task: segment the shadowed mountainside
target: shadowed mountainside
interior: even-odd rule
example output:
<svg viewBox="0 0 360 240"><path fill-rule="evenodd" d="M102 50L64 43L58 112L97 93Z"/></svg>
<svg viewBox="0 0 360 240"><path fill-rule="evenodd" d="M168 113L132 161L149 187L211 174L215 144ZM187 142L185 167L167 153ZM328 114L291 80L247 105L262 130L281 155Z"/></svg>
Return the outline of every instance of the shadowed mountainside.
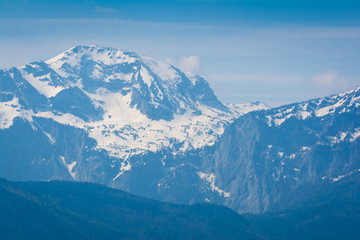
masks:
<svg viewBox="0 0 360 240"><path fill-rule="evenodd" d="M259 238L251 230L247 221L235 212L227 208L208 204L180 205L164 203L135 196L131 194L96 184L54 181L50 182L10 182L0 179L0 229L3 239L21 239L25 238L42 239L255 239Z"/></svg>

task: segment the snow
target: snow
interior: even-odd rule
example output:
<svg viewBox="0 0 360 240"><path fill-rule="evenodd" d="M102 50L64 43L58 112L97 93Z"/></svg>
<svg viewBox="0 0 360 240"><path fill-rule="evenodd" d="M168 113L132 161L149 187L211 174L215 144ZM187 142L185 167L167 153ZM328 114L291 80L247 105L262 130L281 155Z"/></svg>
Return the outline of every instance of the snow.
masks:
<svg viewBox="0 0 360 240"><path fill-rule="evenodd" d="M93 78L98 79L101 77L102 77L102 75L99 70L98 68L94 68L92 75Z"/></svg>
<svg viewBox="0 0 360 240"><path fill-rule="evenodd" d="M0 102L0 129L7 129L13 125L13 122L15 118L20 117L23 119L27 120L28 122L32 122L33 111L31 110L27 110L23 109L21 105L19 104L19 100L16 96L10 101L4 102Z"/></svg>
<svg viewBox="0 0 360 240"><path fill-rule="evenodd" d="M253 111L264 110L269 109L269 106L262 102L250 102L250 103L232 104L226 104L226 106L234 112L234 113L239 115L240 116Z"/></svg>
<svg viewBox="0 0 360 240"><path fill-rule="evenodd" d="M332 182L336 182L344 178L355 174L360 173L360 169L355 169L351 171L346 174L341 175L334 178L330 177L330 179Z"/></svg>
<svg viewBox="0 0 360 240"><path fill-rule="evenodd" d="M301 104L300 107L303 111L306 111L308 107L309 103L304 103L306 104Z"/></svg>
<svg viewBox="0 0 360 240"><path fill-rule="evenodd" d="M346 99L341 99L341 100L337 102L333 105L328 106L318 109L320 110L315 111L315 115L318 117L322 117L328 114L345 103Z"/></svg>
<svg viewBox="0 0 360 240"><path fill-rule="evenodd" d="M129 161L123 161L125 162L121 162L121 165L119 173L113 178L113 182L114 181L124 173L127 171L130 171L132 166L131 165Z"/></svg>
<svg viewBox="0 0 360 240"><path fill-rule="evenodd" d="M270 116L266 116L267 121L267 125L271 127L272 126L271 122L272 124L272 117Z"/></svg>
<svg viewBox="0 0 360 240"><path fill-rule="evenodd" d="M199 77L200 76L198 76L195 74L188 72L185 73L185 74L191 81L193 85L194 87L198 81Z"/></svg>
<svg viewBox="0 0 360 240"><path fill-rule="evenodd" d="M359 136L360 138L360 128L355 128L353 132L348 131L346 132L339 132L337 135L333 136L328 136L328 139L330 140L330 144L332 147L335 143L336 144L347 141L350 142L354 142Z"/></svg>
<svg viewBox="0 0 360 240"><path fill-rule="evenodd" d="M277 128L289 119L294 117L300 120L305 120L313 116L320 118L324 117L330 114L334 114L336 112L340 114L345 113L350 111L349 107L359 107L360 103L360 96L359 96L360 87L347 92L320 99L313 100L303 103L292 104L273 109L272 109L266 113L269 113L265 116L267 120L267 125L271 126L273 122Z"/></svg>
<svg viewBox="0 0 360 240"><path fill-rule="evenodd" d="M301 119L304 120L311 116L313 114L311 112L303 111L299 111L298 114L299 114Z"/></svg>
<svg viewBox="0 0 360 240"><path fill-rule="evenodd" d="M289 113L293 112L293 111L295 107L296 106L294 106L282 112L286 114Z"/></svg>
<svg viewBox="0 0 360 240"><path fill-rule="evenodd" d="M356 96L358 97L353 97L350 102L348 106L349 107L353 105L355 105L353 104L360 101L360 96Z"/></svg>
<svg viewBox="0 0 360 240"><path fill-rule="evenodd" d="M349 133L345 132L340 132L340 141L343 141L347 135Z"/></svg>
<svg viewBox="0 0 360 240"><path fill-rule="evenodd" d="M65 158L64 156L59 156L61 160L67 169L69 173L74 180L76 180L76 176L74 170L73 172L74 168L74 166L78 163L75 161L71 162L73 163L68 164L66 163Z"/></svg>
<svg viewBox="0 0 360 240"><path fill-rule="evenodd" d="M126 53L120 50L112 48L104 48L99 46L93 45L88 46L82 46L74 47L63 53L44 62L58 74L63 77L66 78L73 76L73 72L69 72L63 69L63 65L67 64L74 68L72 69L78 70L81 65L81 61L85 59L89 59L97 64L94 65L96 66L92 74L95 79L103 79L103 81L108 82L115 79L130 80L131 76L130 77L125 74L116 76L118 74L114 74L112 79L103 76L102 71L102 66L106 65L111 66L126 63L130 64L136 62L138 57L132 53Z"/></svg>
<svg viewBox="0 0 360 240"><path fill-rule="evenodd" d="M275 126L279 126L287 119L285 118L279 118L281 119L276 119L274 120Z"/></svg>
<svg viewBox="0 0 360 240"><path fill-rule="evenodd" d="M43 132L48 138L51 144L54 145L55 144L55 140L50 134L43 130Z"/></svg>
<svg viewBox="0 0 360 240"><path fill-rule="evenodd" d="M50 85L49 81L46 81L46 79L50 79L50 74L43 76L36 77L32 74L25 71L25 67L24 66L19 68L20 71L22 75L35 89L48 98L56 96L59 92L65 89L64 87L58 86L54 86Z"/></svg>
<svg viewBox="0 0 360 240"><path fill-rule="evenodd" d="M62 64L66 62L67 63L74 67L80 64L81 60L85 57L92 59L95 62L101 63L107 65L112 65L124 63L134 63L137 59L129 54L125 54L124 51L112 48L104 48L99 46L93 45L88 46L80 46L74 47L63 53L57 56L46 61L44 61L52 67L57 69L61 68ZM79 51L75 53L75 49L79 49Z"/></svg>
<svg viewBox="0 0 360 240"><path fill-rule="evenodd" d="M360 128L356 128L354 132L352 133L351 134L351 138L349 140L350 142L354 142L356 139L360 137Z"/></svg>
<svg viewBox="0 0 360 240"><path fill-rule="evenodd" d="M231 114L220 116L218 112L213 109L200 106L203 115L197 116L190 112L183 114L176 114L174 119L170 122L165 120L154 121L149 119L138 110L130 107L131 95L130 93L124 96L120 93L114 93L102 88L93 94L87 93L91 98L99 102L105 113L103 120L86 122L70 114L58 114L56 115L51 112L40 112L34 115L39 117L50 118L60 123L69 125L86 130L91 138L94 138L97 142L97 148L106 150L111 157L124 158L129 151L133 155L144 153L148 151L156 151L165 147L172 147L177 143L183 143L183 146L178 150L182 152L191 149L197 149L205 146L214 144L218 136L220 136L233 117Z"/></svg>
<svg viewBox="0 0 360 240"><path fill-rule="evenodd" d="M151 85L154 79L153 78L149 73L143 66L140 71L140 73L142 77L142 79L146 85L150 88Z"/></svg>
<svg viewBox="0 0 360 240"><path fill-rule="evenodd" d="M61 114L57 113L57 114L52 113L54 112L47 111L45 112L41 112L33 113L32 115L36 117L46 118L51 119L57 122L65 125L69 125L74 126L80 128L83 126L85 126L85 121L69 113Z"/></svg>
<svg viewBox="0 0 360 240"><path fill-rule="evenodd" d="M344 175L342 175L335 178L332 178L332 181L335 182L339 181L340 180L346 176Z"/></svg>
<svg viewBox="0 0 360 240"><path fill-rule="evenodd" d="M230 197L230 193L223 190L215 186L215 175L213 173L207 174L203 172L199 171L201 172L197 172L198 176L202 179L209 183L212 190L218 192L220 196L222 196L226 198Z"/></svg>
<svg viewBox="0 0 360 240"><path fill-rule="evenodd" d="M171 65L165 62L161 61L145 56L140 56L141 61L143 62L151 68L151 70L163 80L168 82L172 84L175 84L181 81L180 75L177 72Z"/></svg>

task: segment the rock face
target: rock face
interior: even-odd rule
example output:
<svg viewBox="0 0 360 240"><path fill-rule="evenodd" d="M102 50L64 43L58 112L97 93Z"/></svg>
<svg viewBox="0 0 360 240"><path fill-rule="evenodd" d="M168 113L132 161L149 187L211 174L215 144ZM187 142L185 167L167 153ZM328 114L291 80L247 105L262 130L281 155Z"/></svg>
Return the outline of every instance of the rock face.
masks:
<svg viewBox="0 0 360 240"><path fill-rule="evenodd" d="M224 201L226 205L241 212L263 212L269 210L280 209L299 194L299 189L315 188L336 182L353 175L360 174L360 87L348 92L328 97L290 105L264 111L251 112L241 117L228 127L215 146L214 156L210 164L208 172L212 172L216 177L216 184L225 191L232 195Z"/></svg>

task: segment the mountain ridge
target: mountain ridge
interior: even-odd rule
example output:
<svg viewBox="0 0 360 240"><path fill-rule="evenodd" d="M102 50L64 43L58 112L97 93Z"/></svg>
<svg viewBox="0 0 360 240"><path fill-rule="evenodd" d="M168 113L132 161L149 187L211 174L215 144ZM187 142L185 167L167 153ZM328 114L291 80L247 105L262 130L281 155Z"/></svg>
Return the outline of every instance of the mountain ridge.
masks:
<svg viewBox="0 0 360 240"><path fill-rule="evenodd" d="M349 176L358 174L360 167L359 157L360 101L360 88L358 87L352 90L332 96L255 112L251 112L239 118L231 124L220 138L215 151L212 165L208 171L212 172L218 180L218 186L229 192L232 196L224 201L227 206L243 206L243 211L258 212L269 211L290 192L294 191L302 186L316 187L323 185L331 184Z"/></svg>
<svg viewBox="0 0 360 240"><path fill-rule="evenodd" d="M247 221L235 212L227 208L208 204L180 205L165 203L139 197L119 190L108 188L98 184L54 181L46 182L9 182L0 178L0 217L0 229L4 238L9 239L30 238L43 239L77 239L85 237L91 239L194 239L202 238L211 239L232 239L236 238L249 239L260 239L256 233L252 232Z"/></svg>
<svg viewBox="0 0 360 240"><path fill-rule="evenodd" d="M323 238L330 239L357 239L359 232L360 213L359 204L359 182L339 183L330 189L322 189L314 199L314 192L308 195L308 201L305 205L297 206L290 210L263 214L251 214L241 215L223 206L218 206L207 203L203 204L183 205L164 203L136 196L129 193L92 183L65 182L61 181L31 182L10 182L0 178L0 229L4 238L9 239L15 239L32 237L38 239L77 239L86 237L90 239L197 239L201 238L212 239L315 239Z"/></svg>
<svg viewBox="0 0 360 240"><path fill-rule="evenodd" d="M205 80L200 77L182 72L167 63L147 58L147 65L135 56L116 49L80 45L48 61L25 65L20 69L0 70L0 146L3 157L0 161L0 176L12 180L48 180L55 179L96 182L153 199L177 203L209 202L228 206L241 213L247 212L260 213L279 208L279 203L286 200L288 192L295 192L303 186L324 186L358 174L360 167L358 159L360 128L359 117L360 87L332 96L270 109L264 103L234 104L223 105L217 98ZM151 117L154 113L158 118Z"/></svg>

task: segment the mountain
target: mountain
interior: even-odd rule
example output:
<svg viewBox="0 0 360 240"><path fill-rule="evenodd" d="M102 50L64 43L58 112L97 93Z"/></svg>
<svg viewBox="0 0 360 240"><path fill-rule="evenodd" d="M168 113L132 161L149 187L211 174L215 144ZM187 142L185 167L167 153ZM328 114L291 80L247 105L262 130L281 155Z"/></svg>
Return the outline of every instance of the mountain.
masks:
<svg viewBox="0 0 360 240"><path fill-rule="evenodd" d="M0 70L0 150L2 157L0 161L0 176L10 180L48 180L55 179L96 182L155 199L181 203L205 201L204 192L222 200L224 194L213 193L213 186L203 186L202 181L198 174L201 163L199 156L204 150L212 146L230 123L236 118L249 111L264 108L264 103L254 103L227 107L218 100L206 81L198 75L183 72L170 64L131 52L97 46L77 46L47 61L34 62L20 67Z"/></svg>
<svg viewBox="0 0 360 240"><path fill-rule="evenodd" d="M340 181L335 182L330 185L323 185L313 189L305 187L306 191L298 191L297 195L293 195L292 203L288 204L288 209L284 211L269 212L264 214L252 215L251 214L245 215L247 220L251 223L252 229L266 238L275 240L298 239L357 239L360 233L359 227L360 221L360 210L359 206L360 192L360 175L352 175Z"/></svg>
<svg viewBox="0 0 360 240"><path fill-rule="evenodd" d="M9 182L0 178L0 228L2 239L22 239L26 238L47 239L149 239L274 239L357 239L360 233L359 227L360 219L359 196L359 181L351 181L337 182L330 188L323 188L314 194L308 195L308 201L300 207L298 206L290 210L263 214L252 214L240 215L225 207L208 204L180 205L160 202L139 197L122 191L96 184L90 183L50 181L46 182Z"/></svg>
<svg viewBox="0 0 360 240"><path fill-rule="evenodd" d="M77 46L47 61L31 63L20 67L0 70L0 177L16 181L30 180L41 181L53 179L99 183L148 198L169 202L186 204L200 202L223 204L241 213L262 213L272 211L286 211L307 201L304 193L312 193L313 189L330 188L337 182L360 174L359 140L360 132L359 106L360 102L360 88L328 97L269 109L264 103L256 102L245 104L222 104L204 79L191 73L185 73L170 64L130 52L96 46Z"/></svg>
<svg viewBox="0 0 360 240"><path fill-rule="evenodd" d="M159 202L138 197L125 192L90 183L60 182L10 182L0 179L0 228L2 239L23 239L27 238L42 239L183 239L262 239L250 229L249 224L244 218L228 208L208 204L184 205L178 205Z"/></svg>
<svg viewBox="0 0 360 240"><path fill-rule="evenodd" d="M215 185L229 193L229 197L224 200L225 205L242 212L250 212L259 213L284 209L299 196L305 197L305 193L315 189L320 189L353 176L360 174L360 87L350 91L324 98L297 103L262 111L251 112L241 117L229 126L219 140L211 157L203 161L208 167L204 174L212 175L215 180ZM297 204L302 203L299 198Z"/></svg>
<svg viewBox="0 0 360 240"><path fill-rule="evenodd" d="M32 144L38 143L44 148L48 148L47 153L56 149L54 154L46 154L30 153L37 155L30 158L28 152L26 156L17 157L12 154L10 159L26 158L31 164L32 169L54 161L65 167L68 176L76 180L94 180L95 176L89 176L97 169L87 170L85 175L80 169L83 161L97 161L89 159L107 156L107 163L116 173L112 179L131 169L130 157L150 152L156 152L164 148L170 148L174 154L211 145L223 131L235 115L217 99L207 82L197 75L182 72L178 69L164 62L130 52L96 46L77 46L45 62L36 62L17 68L0 70L1 103L0 108L1 114L0 123L2 136L10 134L15 138L13 131L20 129L20 135L27 131L37 140L31 140ZM64 178L64 173L58 173L56 169L38 179ZM68 142L71 148L80 145L88 150L79 149L75 152L67 148ZM97 162L94 167L105 168L104 164ZM30 145L28 151L41 147ZM9 152L3 148L2 153ZM73 140L67 139L75 136Z"/></svg>
<svg viewBox="0 0 360 240"><path fill-rule="evenodd" d="M176 153L181 147L185 150L198 148L213 143L217 136L223 132L224 128L234 116L216 97L206 81L197 75L182 72L178 69L164 62L130 52L96 46L77 46L45 62L34 62L18 68L5 69L1 71L2 110L1 129L7 129L13 124L14 118L20 117L35 126L36 119L51 119L61 124L68 125L85 130L89 136L97 141L97 150L106 150L111 157L123 158L149 151L156 151L165 147L172 147ZM45 132L50 141L57 141L50 133Z"/></svg>

